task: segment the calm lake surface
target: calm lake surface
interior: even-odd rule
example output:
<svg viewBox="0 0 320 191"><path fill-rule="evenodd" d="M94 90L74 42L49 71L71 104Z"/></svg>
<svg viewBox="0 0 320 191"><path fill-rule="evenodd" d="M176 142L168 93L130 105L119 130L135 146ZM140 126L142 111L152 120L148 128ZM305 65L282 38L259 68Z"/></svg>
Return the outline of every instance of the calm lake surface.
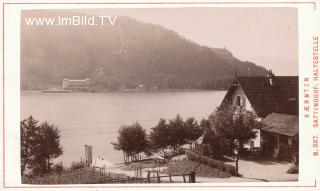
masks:
<svg viewBox="0 0 320 191"><path fill-rule="evenodd" d="M179 92L128 92L106 93L55 93L21 92L21 119L24 119L31 115L41 122L45 120L58 126L61 132L61 143L64 149L64 154L55 161L63 161L63 164L67 166L73 161L80 160L80 157L84 157L84 144L92 145L93 149L93 157L97 159L99 155L105 159L115 163L119 163L123 162L123 157L122 152L115 151L110 143L116 141L118 134L118 130L122 124L131 124L137 121L148 131L157 124L160 118L171 119L180 114L184 119L188 117L194 117L199 121L203 118L207 117L221 103L226 91L183 91Z"/></svg>

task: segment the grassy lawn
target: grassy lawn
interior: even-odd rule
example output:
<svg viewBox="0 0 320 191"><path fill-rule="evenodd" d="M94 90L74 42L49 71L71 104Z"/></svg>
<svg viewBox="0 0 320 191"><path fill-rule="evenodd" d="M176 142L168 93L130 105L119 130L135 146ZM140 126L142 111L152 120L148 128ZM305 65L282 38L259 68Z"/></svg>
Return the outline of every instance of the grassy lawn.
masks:
<svg viewBox="0 0 320 191"><path fill-rule="evenodd" d="M196 162L187 159L183 159L181 160L173 161L169 163L167 169L165 169L161 172L166 173L190 173L191 170L195 170L196 174L196 176L206 177L223 178L227 178L231 177L231 174L228 173L215 168Z"/></svg>
<svg viewBox="0 0 320 191"><path fill-rule="evenodd" d="M155 160L149 159L151 160L144 160L135 162L131 162L122 167L121 166L121 170L133 170L138 169L153 168L166 166L167 164L163 161L158 162Z"/></svg>
<svg viewBox="0 0 320 191"><path fill-rule="evenodd" d="M83 168L76 170L71 171L71 170L64 171L60 173L52 173L44 175L45 176L31 177L23 176L22 179L22 183L25 184L90 184L99 183L99 181L102 178L99 172L93 170L93 168L85 167L87 168ZM118 174L111 173L111 177L112 177L116 178ZM124 178L127 176L123 175L120 175L120 178Z"/></svg>

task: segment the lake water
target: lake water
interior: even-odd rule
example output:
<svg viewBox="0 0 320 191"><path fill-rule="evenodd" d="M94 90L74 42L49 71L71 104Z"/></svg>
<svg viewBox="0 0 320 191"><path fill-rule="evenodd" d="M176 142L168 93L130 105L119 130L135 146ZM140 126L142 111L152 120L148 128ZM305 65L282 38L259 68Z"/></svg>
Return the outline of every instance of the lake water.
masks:
<svg viewBox="0 0 320 191"><path fill-rule="evenodd" d="M184 118L191 117L195 117L199 122L202 118L206 118L221 103L226 91L183 91L179 92L128 92L106 93L55 93L21 92L21 120L27 118L30 114L36 119L41 122L45 120L58 126L61 132L61 143L64 149L64 154L55 161L63 161L63 164L67 166L73 161L80 160L80 157L84 157L84 144L92 145L94 158L101 157L114 163L119 163L123 162L123 157L122 152L115 151L110 143L116 141L118 134L118 129L124 124L131 124L137 121L148 131L157 124L160 118L173 119L178 113Z"/></svg>

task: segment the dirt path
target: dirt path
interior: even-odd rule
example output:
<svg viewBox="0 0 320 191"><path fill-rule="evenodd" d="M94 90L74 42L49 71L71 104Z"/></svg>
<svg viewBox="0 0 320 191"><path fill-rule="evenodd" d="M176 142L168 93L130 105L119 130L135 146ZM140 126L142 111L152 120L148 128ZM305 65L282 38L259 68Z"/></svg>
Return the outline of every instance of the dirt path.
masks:
<svg viewBox="0 0 320 191"><path fill-rule="evenodd" d="M253 161L239 160L239 172L242 176L243 178L260 180L263 181L273 182L282 181L297 181L298 179L298 174L290 174L286 173L289 168L290 168L291 164L289 163L283 163L271 161L257 162ZM233 165L235 164L233 163L229 163Z"/></svg>

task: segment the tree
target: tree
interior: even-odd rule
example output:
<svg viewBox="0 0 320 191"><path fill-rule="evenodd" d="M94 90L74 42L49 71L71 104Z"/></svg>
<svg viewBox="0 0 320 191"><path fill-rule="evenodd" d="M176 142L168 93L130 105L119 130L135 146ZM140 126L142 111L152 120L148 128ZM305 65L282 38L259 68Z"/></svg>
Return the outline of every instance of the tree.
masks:
<svg viewBox="0 0 320 191"><path fill-rule="evenodd" d="M148 150L148 144L147 135L145 129L143 129L139 123L135 122L134 124L130 125L124 125L118 130L119 135L117 139L117 143L112 143L115 149L117 150L121 150L127 155L132 157L142 152L147 152Z"/></svg>
<svg viewBox="0 0 320 191"><path fill-rule="evenodd" d="M27 119L22 120L20 123L20 131L21 151L21 173L22 175L25 171L28 164L29 166L35 154L35 149L38 143L37 142L37 138L39 131L38 121L36 120L30 115ZM29 168L31 168L30 165Z"/></svg>
<svg viewBox="0 0 320 191"><path fill-rule="evenodd" d="M38 126L38 121L31 116L27 117L29 118L23 120L20 122L21 138L21 173L23 174L26 168L26 167L32 170L33 174L41 174L46 172L50 172L50 159L59 157L63 153L62 148L60 145L60 137L58 128L45 122Z"/></svg>
<svg viewBox="0 0 320 191"><path fill-rule="evenodd" d="M165 149L166 149L170 146L170 142L173 142L169 139L171 139L170 135L170 131L167 124L165 119L160 119L157 125L151 129L151 131L149 135L149 141L151 150L153 153L157 152L161 153L164 158L165 153Z"/></svg>
<svg viewBox="0 0 320 191"><path fill-rule="evenodd" d="M186 133L185 142L190 144L197 140L203 133L204 132L200 126L198 125L197 121L193 118L188 118L184 123L184 130Z"/></svg>
<svg viewBox="0 0 320 191"><path fill-rule="evenodd" d="M208 154L210 157L217 158L217 159L221 158L224 153L225 155L225 151L228 150L228 141L223 134L220 133L211 128L210 129L206 129L205 135L203 141L205 144L209 144L210 145L210 149Z"/></svg>
<svg viewBox="0 0 320 191"><path fill-rule="evenodd" d="M211 129L212 127L211 123L209 119L202 119L200 123L200 127L203 132L204 132L208 129Z"/></svg>
<svg viewBox="0 0 320 191"><path fill-rule="evenodd" d="M182 145L194 142L196 140L204 133L194 118L189 118L185 121L178 115L172 120L170 120L168 124L167 124L165 119L160 119L159 123L151 130L149 137L151 147L153 152L159 152L164 155L166 153L164 152L168 147L172 147L175 150Z"/></svg>
<svg viewBox="0 0 320 191"><path fill-rule="evenodd" d="M41 164L42 169L46 172L50 172L51 170L51 165L50 160L58 157L63 154L63 149L60 144L60 133L59 129L52 124L48 124L48 122L45 122L40 125L40 127L39 140L40 144L38 148L38 155L36 155L36 159L39 164Z"/></svg>
<svg viewBox="0 0 320 191"><path fill-rule="evenodd" d="M261 126L257 119L257 115L253 112L249 111L242 107L225 107L221 108L218 108L215 112L211 117L214 124L214 128L217 132L221 134L226 138L230 145L231 150L236 147L235 142L238 139L240 146L240 152L244 144L249 140L256 137L256 133L255 129L259 129Z"/></svg>
<svg viewBox="0 0 320 191"><path fill-rule="evenodd" d="M183 119L179 116L181 115L177 115L175 119L169 120L168 129L169 129L168 133L169 141L170 146L174 148L174 150L175 150L182 145L186 144L187 143L186 140L187 134L185 129L184 128L185 125Z"/></svg>

